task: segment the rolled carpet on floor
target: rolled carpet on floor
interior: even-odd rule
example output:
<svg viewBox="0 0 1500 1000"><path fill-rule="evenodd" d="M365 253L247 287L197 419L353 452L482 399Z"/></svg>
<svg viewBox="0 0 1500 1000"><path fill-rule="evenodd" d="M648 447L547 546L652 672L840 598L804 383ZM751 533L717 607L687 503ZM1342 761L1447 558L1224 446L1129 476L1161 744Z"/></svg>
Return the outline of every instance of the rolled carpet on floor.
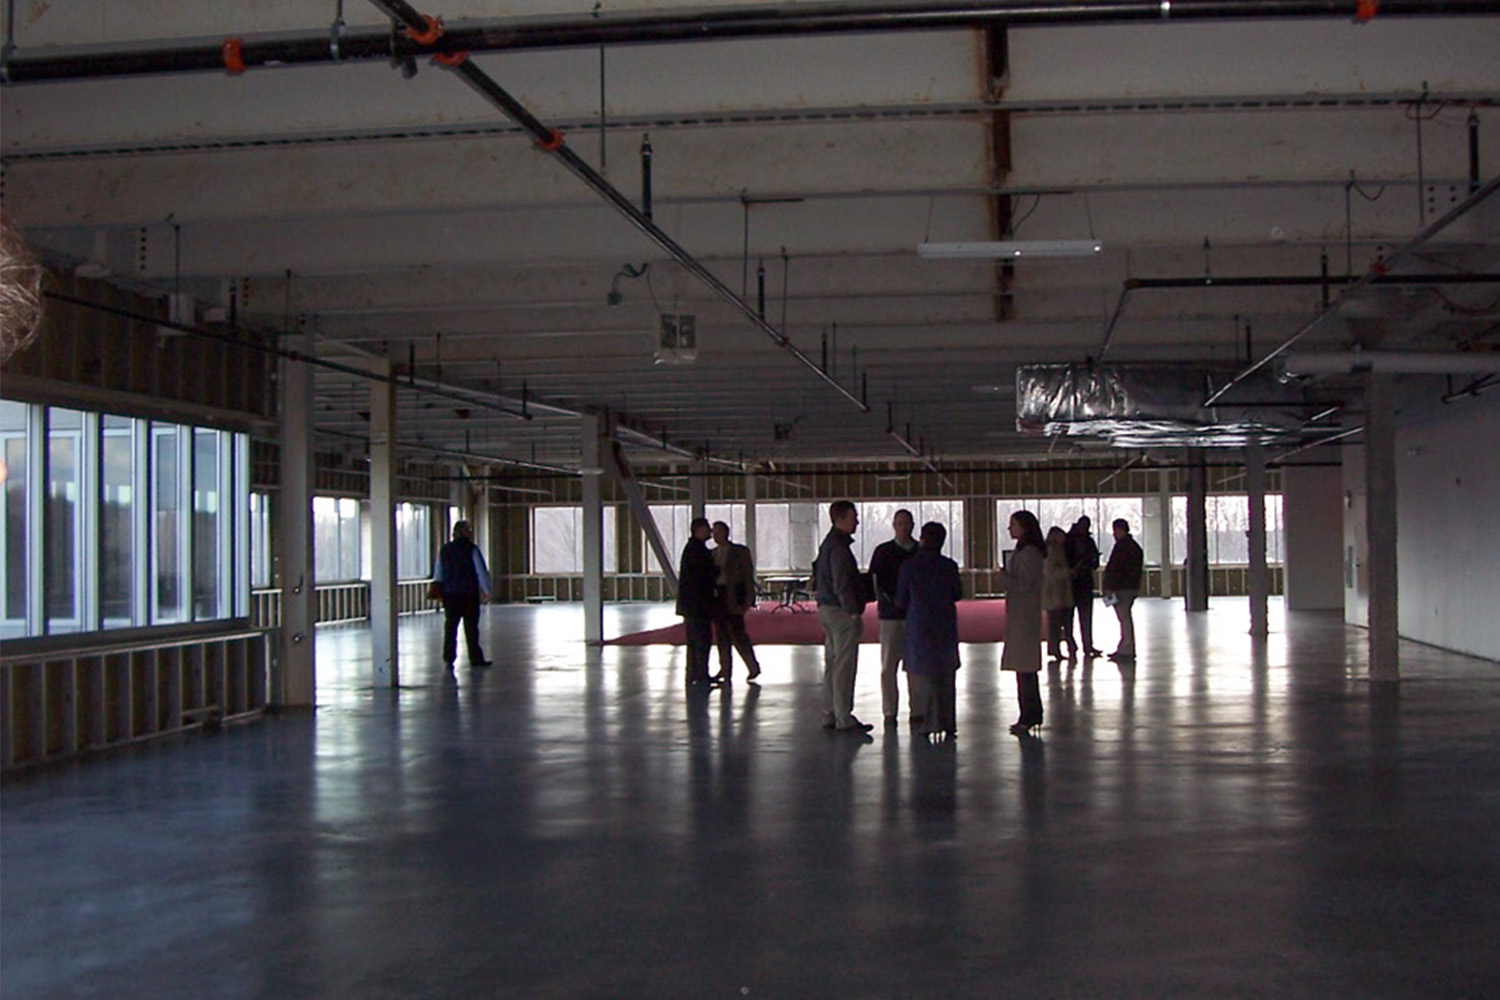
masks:
<svg viewBox="0 0 1500 1000"><path fill-rule="evenodd" d="M746 628L752 642L757 645L813 645L823 643L823 633L815 604L804 602L794 611L787 607L765 605L751 610L746 616ZM1004 600L964 600L958 604L959 642L969 643L1000 642L1004 636L1005 609ZM629 645L685 645L685 631L682 623L673 626L633 633L609 640L606 644ZM879 630L876 606L872 604L865 610L862 643L879 643Z"/></svg>

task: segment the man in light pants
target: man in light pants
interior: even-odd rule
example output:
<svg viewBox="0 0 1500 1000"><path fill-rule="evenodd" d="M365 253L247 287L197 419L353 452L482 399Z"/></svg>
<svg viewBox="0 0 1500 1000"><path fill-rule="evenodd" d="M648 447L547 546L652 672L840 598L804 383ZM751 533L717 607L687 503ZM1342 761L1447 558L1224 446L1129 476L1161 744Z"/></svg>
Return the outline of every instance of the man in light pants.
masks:
<svg viewBox="0 0 1500 1000"><path fill-rule="evenodd" d="M905 636L905 612L896 605L894 598L902 564L917 552L918 544L913 536L914 518L910 510L900 509L895 512L892 523L894 538L877 546L871 557L870 575L873 580L878 607L881 660L881 681L882 707L885 725L889 728L896 725L899 705L898 671L902 659ZM923 705L909 697L909 714L912 728L919 728L923 723Z"/></svg>

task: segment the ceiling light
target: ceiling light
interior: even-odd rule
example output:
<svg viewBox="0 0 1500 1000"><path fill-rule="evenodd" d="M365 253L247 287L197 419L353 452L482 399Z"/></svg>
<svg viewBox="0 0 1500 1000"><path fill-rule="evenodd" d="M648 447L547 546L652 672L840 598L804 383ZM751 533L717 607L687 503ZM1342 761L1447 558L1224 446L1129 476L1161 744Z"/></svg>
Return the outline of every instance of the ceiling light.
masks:
<svg viewBox="0 0 1500 1000"><path fill-rule="evenodd" d="M1102 252L1102 243L1092 239L1070 240L1054 240L924 243L918 245L917 252L920 257L933 260L974 259L1088 257Z"/></svg>

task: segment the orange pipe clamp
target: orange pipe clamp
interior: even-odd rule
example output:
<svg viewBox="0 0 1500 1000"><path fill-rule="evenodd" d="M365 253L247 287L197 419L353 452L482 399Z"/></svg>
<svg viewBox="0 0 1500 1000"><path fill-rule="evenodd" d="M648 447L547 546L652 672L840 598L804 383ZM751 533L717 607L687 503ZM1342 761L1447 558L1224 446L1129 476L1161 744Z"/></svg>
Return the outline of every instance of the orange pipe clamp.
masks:
<svg viewBox="0 0 1500 1000"><path fill-rule="evenodd" d="M455 68L463 64L469 58L469 52L457 51L456 52L440 53L433 57L433 62L450 69Z"/></svg>
<svg viewBox="0 0 1500 1000"><path fill-rule="evenodd" d="M245 73L246 67L243 57L243 39L237 38L231 38L224 41L221 48L222 58L226 71L232 75Z"/></svg>
<svg viewBox="0 0 1500 1000"><path fill-rule="evenodd" d="M562 146L563 142L563 137L561 132L555 128L549 130L548 137L544 140L537 140L538 147L547 152L554 152Z"/></svg>
<svg viewBox="0 0 1500 1000"><path fill-rule="evenodd" d="M410 28L405 29L404 34L418 44L424 46L430 46L437 42L443 33L443 25L440 18L430 15L423 15L426 23L426 31L418 32Z"/></svg>
<svg viewBox="0 0 1500 1000"><path fill-rule="evenodd" d="M1355 18L1356 22L1361 23L1372 21L1378 12L1379 0L1357 0Z"/></svg>

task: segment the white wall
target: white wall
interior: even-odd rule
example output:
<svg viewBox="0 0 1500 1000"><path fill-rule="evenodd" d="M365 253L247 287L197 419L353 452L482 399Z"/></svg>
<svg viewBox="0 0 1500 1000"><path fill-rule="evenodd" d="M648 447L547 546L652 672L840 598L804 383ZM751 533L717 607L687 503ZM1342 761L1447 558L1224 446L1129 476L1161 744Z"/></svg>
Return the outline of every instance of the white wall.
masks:
<svg viewBox="0 0 1500 1000"><path fill-rule="evenodd" d="M1298 467L1289 465L1282 468L1285 581L1286 606L1290 610L1316 610L1344 608L1343 562L1344 554L1342 549L1343 481L1339 465ZM1329 458L1337 462L1339 452L1333 451Z"/></svg>
<svg viewBox="0 0 1500 1000"><path fill-rule="evenodd" d="M1345 621L1349 624L1368 627L1369 591L1367 571L1366 466L1364 445L1350 445L1343 449L1343 518L1342 553L1340 564L1344 595Z"/></svg>
<svg viewBox="0 0 1500 1000"><path fill-rule="evenodd" d="M1419 407L1407 407L1398 419L1396 449L1398 503L1399 617L1400 635L1449 649L1500 661L1500 473L1500 390L1444 406L1435 402L1436 390Z"/></svg>

